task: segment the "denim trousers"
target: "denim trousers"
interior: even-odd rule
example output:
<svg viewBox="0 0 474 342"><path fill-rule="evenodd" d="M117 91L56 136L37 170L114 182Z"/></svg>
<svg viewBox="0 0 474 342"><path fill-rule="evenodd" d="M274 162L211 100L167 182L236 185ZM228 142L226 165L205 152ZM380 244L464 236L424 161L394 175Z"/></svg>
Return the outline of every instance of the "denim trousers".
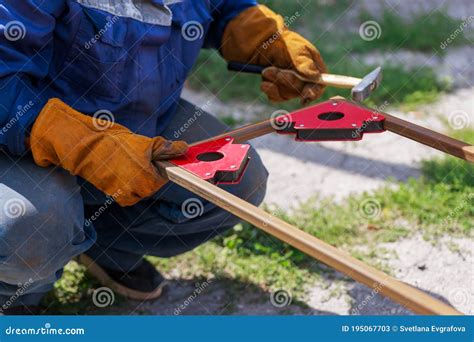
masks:
<svg viewBox="0 0 474 342"><path fill-rule="evenodd" d="M54 282L61 277L63 267L76 256L84 252L102 266L125 272L133 270L142 260L143 255L170 257L189 251L237 224L239 219L176 184L168 183L153 196L129 207L120 207L92 185L58 167L38 168L29 154L19 157L0 151L0 306L37 305L44 294L52 289ZM167 139L184 140L190 143L211 137L226 131L228 127L213 116L181 99L176 114L162 135ZM258 206L264 199L268 174L254 148L250 149L250 161L240 183L220 185L225 190ZM195 206L187 213L184 204Z"/></svg>

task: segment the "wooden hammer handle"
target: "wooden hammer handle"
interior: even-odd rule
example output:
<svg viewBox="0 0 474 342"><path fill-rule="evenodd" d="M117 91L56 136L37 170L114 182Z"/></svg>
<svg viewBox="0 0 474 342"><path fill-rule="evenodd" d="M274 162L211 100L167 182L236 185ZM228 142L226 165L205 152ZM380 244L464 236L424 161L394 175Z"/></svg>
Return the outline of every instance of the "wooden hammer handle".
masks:
<svg viewBox="0 0 474 342"><path fill-rule="evenodd" d="M283 72L292 74L302 81L310 83L316 83L339 88L343 88L348 89L352 88L361 82L362 79L348 76L331 74L321 73L319 79L312 79L306 78L302 76L293 70L283 69L279 69ZM274 68L276 69L278 68L272 66L268 67L252 64L248 64L236 62L228 62L228 69L232 71L244 72L248 73L261 74L266 69Z"/></svg>
<svg viewBox="0 0 474 342"><path fill-rule="evenodd" d="M353 77L333 74L329 74L323 73L320 76L320 80L317 81L317 83L339 88L345 88L350 89L354 87L361 82L362 79Z"/></svg>

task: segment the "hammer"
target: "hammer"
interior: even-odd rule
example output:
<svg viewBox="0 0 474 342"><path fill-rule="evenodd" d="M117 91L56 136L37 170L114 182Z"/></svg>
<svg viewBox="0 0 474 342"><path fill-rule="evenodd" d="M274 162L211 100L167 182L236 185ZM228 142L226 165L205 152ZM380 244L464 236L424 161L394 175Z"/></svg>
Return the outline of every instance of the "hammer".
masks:
<svg viewBox="0 0 474 342"><path fill-rule="evenodd" d="M319 79L309 79L302 76L292 70L283 70L283 72L291 73L304 82L321 84L334 87L351 89L351 95L353 100L357 102L361 102L369 97L372 92L376 89L381 82L382 78L382 70L380 66L361 78L358 78L341 75L321 73ZM268 67L252 64L248 64L237 62L228 62L228 70L232 71L252 73L257 74L261 74L265 69L274 67Z"/></svg>

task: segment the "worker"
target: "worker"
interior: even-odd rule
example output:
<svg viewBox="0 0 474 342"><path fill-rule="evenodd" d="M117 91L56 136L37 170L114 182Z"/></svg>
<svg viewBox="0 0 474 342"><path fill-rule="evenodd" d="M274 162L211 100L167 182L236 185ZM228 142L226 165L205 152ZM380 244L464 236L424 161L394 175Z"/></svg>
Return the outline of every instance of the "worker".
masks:
<svg viewBox="0 0 474 342"><path fill-rule="evenodd" d="M279 69L290 69L307 78L314 78L326 69L318 51L310 42L288 28L284 18L252 0L3 0L0 7L0 213L0 312L4 314L38 314L41 298L51 289L67 263L74 259L86 265L91 274L116 293L136 300L157 299L162 292L166 279L142 256L149 255L167 258L189 251L234 226L239 221L236 217L177 185L167 182L154 166L153 161L178 157L187 151L188 144L215 136L229 129L224 123L180 97L184 84L202 48L216 48L226 60L277 67L263 73L262 90L272 102L300 98L307 104L323 93L323 86L305 82ZM231 193L258 206L264 198L268 173L256 151L251 148L249 165L240 184L220 186ZM183 205L191 200L200 207L198 215L189 215Z"/></svg>

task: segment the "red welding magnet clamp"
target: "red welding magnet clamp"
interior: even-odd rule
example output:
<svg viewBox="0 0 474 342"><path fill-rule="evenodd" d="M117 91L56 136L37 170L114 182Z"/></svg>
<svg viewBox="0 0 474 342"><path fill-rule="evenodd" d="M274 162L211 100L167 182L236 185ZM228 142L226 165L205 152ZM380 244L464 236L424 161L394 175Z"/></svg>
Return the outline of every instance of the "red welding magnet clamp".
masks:
<svg viewBox="0 0 474 342"><path fill-rule="evenodd" d="M226 137L220 139L191 146L184 156L170 160L170 162L187 170L204 180L209 181L215 184L230 184L239 183L249 161L249 155L250 145L246 144L233 144L233 137Z"/></svg>
<svg viewBox="0 0 474 342"><path fill-rule="evenodd" d="M296 140L307 141L334 141L361 140L364 133L375 133L384 131L383 125L384 117L381 113L356 105L351 102L343 100L332 100L299 110L295 112L278 116L274 120L274 127L277 133L284 134L296 134Z"/></svg>

